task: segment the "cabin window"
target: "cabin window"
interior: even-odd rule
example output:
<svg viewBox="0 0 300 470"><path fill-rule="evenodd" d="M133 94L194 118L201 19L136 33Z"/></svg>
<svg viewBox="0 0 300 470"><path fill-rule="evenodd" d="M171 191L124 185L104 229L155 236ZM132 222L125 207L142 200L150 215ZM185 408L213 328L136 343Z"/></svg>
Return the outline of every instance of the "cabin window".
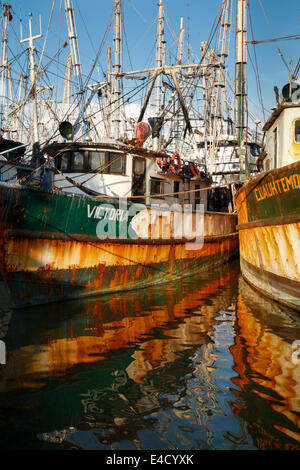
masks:
<svg viewBox="0 0 300 470"><path fill-rule="evenodd" d="M74 151L64 152L58 157L57 164L58 169L64 172L83 172L92 171L96 172L100 170L102 173L111 174L124 174L125 166L125 160L123 155L109 152L96 151L89 151L91 152L75 150Z"/></svg>
<svg viewBox="0 0 300 470"><path fill-rule="evenodd" d="M105 152L97 151L91 151L93 152L89 152L89 165L91 170L94 171L99 171L105 164Z"/></svg>
<svg viewBox="0 0 300 470"><path fill-rule="evenodd" d="M150 191L151 195L159 195L164 193L164 180L163 180L156 178L151 178L150 183Z"/></svg>
<svg viewBox="0 0 300 470"><path fill-rule="evenodd" d="M85 170L84 165L84 154L83 152L75 151L73 153L73 159L71 167L71 171L75 171L73 172L79 171L83 171Z"/></svg>
<svg viewBox="0 0 300 470"><path fill-rule="evenodd" d="M146 162L144 158L136 157L133 162L133 171L134 175L140 176L145 174L146 168Z"/></svg>
<svg viewBox="0 0 300 470"><path fill-rule="evenodd" d="M179 183L180 185L179 181L175 181L174 184L174 193L178 193L179 191ZM178 194L175 194L175 197L178 197Z"/></svg>
<svg viewBox="0 0 300 470"><path fill-rule="evenodd" d="M74 151L76 152L64 152L58 157L57 164L58 169L59 169L64 172L80 172L85 171L85 156L84 152Z"/></svg>
<svg viewBox="0 0 300 470"><path fill-rule="evenodd" d="M124 166L125 159L124 155L120 154L117 154L109 152L105 155L107 155L107 167L105 170L106 173L109 173L124 174L125 170Z"/></svg>
<svg viewBox="0 0 300 470"><path fill-rule="evenodd" d="M300 121L299 119L295 121L295 141L296 143L300 143Z"/></svg>
<svg viewBox="0 0 300 470"><path fill-rule="evenodd" d="M61 171L67 171L69 168L69 156L70 152L63 152L59 158L60 162L60 167Z"/></svg>
<svg viewBox="0 0 300 470"><path fill-rule="evenodd" d="M250 152L252 156L257 157L258 157L260 153L259 151L259 147L258 147L255 145L250 145Z"/></svg>

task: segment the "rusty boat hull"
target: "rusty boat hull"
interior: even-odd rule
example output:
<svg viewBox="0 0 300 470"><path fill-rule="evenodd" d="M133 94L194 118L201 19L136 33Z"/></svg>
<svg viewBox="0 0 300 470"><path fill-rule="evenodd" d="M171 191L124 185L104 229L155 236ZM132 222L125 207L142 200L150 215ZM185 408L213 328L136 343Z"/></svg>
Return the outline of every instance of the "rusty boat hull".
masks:
<svg viewBox="0 0 300 470"><path fill-rule="evenodd" d="M193 239L174 236L174 226L177 224L174 213L165 218L162 213L141 205L136 205L131 215L120 207L120 201L96 198L60 192L50 192L0 183L0 290L2 310L29 306L131 289L141 288L195 274L225 263L238 255L238 235L236 229L236 214L204 212L203 235L201 243L197 236ZM181 224L195 225L192 214L187 214L188 222L181 213ZM107 231L99 235L99 227Z"/></svg>
<svg viewBox="0 0 300 470"><path fill-rule="evenodd" d="M300 311L300 193L300 161L277 169L272 170L248 181L237 193L235 199L238 215L238 223L240 260L241 272L246 281L262 293L291 308Z"/></svg>

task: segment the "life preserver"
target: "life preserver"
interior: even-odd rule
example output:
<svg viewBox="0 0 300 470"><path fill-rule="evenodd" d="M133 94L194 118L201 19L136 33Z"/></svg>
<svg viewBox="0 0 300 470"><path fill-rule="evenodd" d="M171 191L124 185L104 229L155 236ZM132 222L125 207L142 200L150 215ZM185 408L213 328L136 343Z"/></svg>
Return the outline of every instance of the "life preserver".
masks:
<svg viewBox="0 0 300 470"><path fill-rule="evenodd" d="M180 157L178 153L176 152L174 152L171 158L170 166L171 170L174 174L178 174L181 172L182 168L182 162ZM177 160L177 168L175 168L175 160Z"/></svg>
<svg viewBox="0 0 300 470"><path fill-rule="evenodd" d="M165 157L160 158L160 157L156 159L157 164L160 169L163 170L167 168L168 164L168 159L169 158ZM159 153L164 153L164 151L162 150L158 150Z"/></svg>
<svg viewBox="0 0 300 470"><path fill-rule="evenodd" d="M195 176L199 177L200 176L200 172L198 167L194 162L190 162L190 166L191 174L192 172L193 176Z"/></svg>

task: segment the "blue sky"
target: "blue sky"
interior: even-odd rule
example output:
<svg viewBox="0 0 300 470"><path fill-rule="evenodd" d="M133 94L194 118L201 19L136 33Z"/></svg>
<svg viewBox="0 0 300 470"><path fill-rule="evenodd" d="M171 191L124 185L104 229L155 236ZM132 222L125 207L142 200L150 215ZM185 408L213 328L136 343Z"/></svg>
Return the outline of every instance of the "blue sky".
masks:
<svg viewBox="0 0 300 470"><path fill-rule="evenodd" d="M189 56L191 61L199 61L201 40L208 40L221 0L163 0L167 18L166 29L167 49L167 59L172 62L176 48L176 38L179 34L180 16L184 19L185 38L190 40ZM103 80L102 70L106 69L106 49L108 44L112 45L112 25L104 44L103 39L111 19L113 0L73 0L73 5L76 11L76 20L82 66L84 76L88 74L93 63L96 54L102 44L99 64L93 73L94 80ZM124 41L124 69L137 69L155 65L153 61L155 46L156 17L158 9L156 0L123 0L125 34ZM250 5L253 39L250 24L248 28L248 40L262 40L300 34L300 0L251 0ZM278 85L279 91L289 79L287 67L292 59L294 69L299 59L300 40L258 44L255 48L264 105L266 110L266 118L275 104L274 85ZM43 38L36 41L36 48L42 49L54 0L12 0L10 3L14 17L11 23L10 36L15 43L10 52L18 52L21 47L16 41L19 36L19 20L22 16L23 37L28 36L28 14L33 13L33 34L39 33L39 13L42 17L42 26ZM67 38L64 2L56 0L52 19L48 35L45 58L54 54ZM253 65L255 61L252 45L248 61L249 93L249 105L256 118L263 119L257 91ZM233 48L235 39L233 34L230 42ZM187 43L184 51L188 54ZM231 28L235 28L235 20ZM60 18L60 8L63 12ZM282 54L280 57L278 48Z"/></svg>

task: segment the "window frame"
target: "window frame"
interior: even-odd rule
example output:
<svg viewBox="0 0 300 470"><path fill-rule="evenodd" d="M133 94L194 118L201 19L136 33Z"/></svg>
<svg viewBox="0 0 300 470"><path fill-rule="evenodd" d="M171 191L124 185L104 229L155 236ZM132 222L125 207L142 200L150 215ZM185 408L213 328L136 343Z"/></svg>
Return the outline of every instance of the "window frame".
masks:
<svg viewBox="0 0 300 470"><path fill-rule="evenodd" d="M173 186L173 192L175 193L179 193L180 191L180 181L174 181ZM174 197L177 198L179 197L179 194L174 194Z"/></svg>
<svg viewBox="0 0 300 470"><path fill-rule="evenodd" d="M105 173L108 174L121 175L125 175L126 165L126 155L122 154L122 152L117 152L105 151L105 165L109 165L105 168ZM111 163L110 156L112 155L116 157L117 156L121 156L121 158L119 159L121 162L121 171L119 172L114 171L110 171L111 169L111 165L108 164Z"/></svg>
<svg viewBox="0 0 300 470"><path fill-rule="evenodd" d="M58 157L58 163L57 168L63 172L68 173L70 172L70 168L71 154L73 152L69 151L64 151L66 152L62 152ZM64 154L67 154L67 169L62 170L62 159Z"/></svg>
<svg viewBox="0 0 300 470"><path fill-rule="evenodd" d="M273 131L273 153L274 151L273 158L273 167L276 168L277 168L278 160L278 127L276 126Z"/></svg>
<svg viewBox="0 0 300 470"><path fill-rule="evenodd" d="M87 163L87 152L84 150L83 150L77 149L79 150L74 150L70 151L69 164L70 173L80 173L85 172L88 170ZM79 153L83 155L83 166L80 168L78 168L74 169L74 163L75 153Z"/></svg>
<svg viewBox="0 0 300 470"><path fill-rule="evenodd" d="M57 159L57 168L61 171L65 173L95 173L100 172L103 174L125 175L126 161L125 156L121 157L121 167L120 171L111 171L111 165L109 165L111 156L123 155L121 152L111 152L106 150L90 149L83 149L85 150L77 149L72 149L61 153ZM90 154L93 152L104 153L104 171L102 171L98 168L99 169L91 169L91 163ZM75 152L82 153L83 155L83 167L74 169L74 158ZM61 169L62 159L63 155L67 155L67 168L63 170Z"/></svg>
<svg viewBox="0 0 300 470"><path fill-rule="evenodd" d="M298 119L295 119L294 124L294 141L296 144L300 144L300 123L300 119L296 118ZM296 134L296 127L298 123L298 126L299 130L298 134ZM297 135L299 136L299 140L296 139L296 135Z"/></svg>
<svg viewBox="0 0 300 470"><path fill-rule="evenodd" d="M164 194L164 179L155 177L150 177L150 196L155 196ZM152 189L152 183L160 183L160 192L153 192Z"/></svg>
<svg viewBox="0 0 300 470"><path fill-rule="evenodd" d="M99 167L94 169L91 168L91 161L90 154L94 152L95 153L103 153L104 155L104 161L103 165L106 165L107 162L106 157L106 152L102 150L94 149L89 149L88 152L88 164L89 172L96 173L101 171Z"/></svg>

